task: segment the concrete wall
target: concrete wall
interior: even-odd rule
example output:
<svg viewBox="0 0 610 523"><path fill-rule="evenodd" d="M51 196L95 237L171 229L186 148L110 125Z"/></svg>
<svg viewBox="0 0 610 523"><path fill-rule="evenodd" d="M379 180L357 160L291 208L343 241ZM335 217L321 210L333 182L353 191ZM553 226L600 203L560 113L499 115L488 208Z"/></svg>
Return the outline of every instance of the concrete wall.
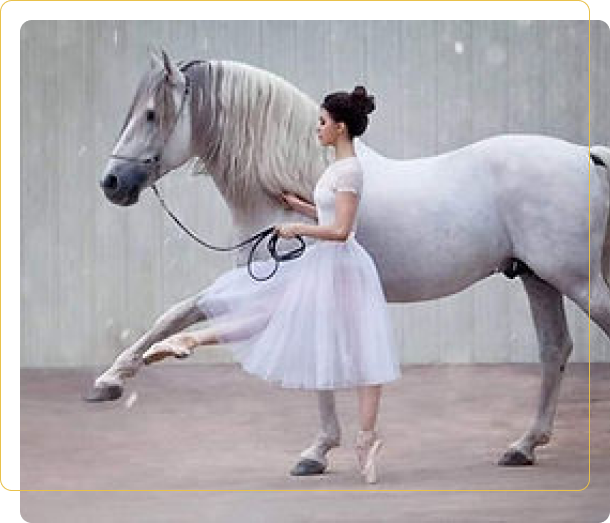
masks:
<svg viewBox="0 0 610 523"><path fill-rule="evenodd" d="M32 22L23 25L21 44L21 203L22 365L27 366L74 366L108 364L120 348L134 341L161 311L178 300L203 288L231 264L229 257L205 251L177 232L148 193L135 208L120 209L107 203L96 184L143 71L148 66L147 45L164 46L178 59L229 57L279 73L318 100L325 92L364 83L377 97L378 105L366 141L387 156L408 158L437 154L494 134L506 132L545 133L583 144L588 143L588 24L584 22L468 21L386 22L152 21ZM496 275L459 294L433 302L390 306L404 362L500 362L537 360L537 349L522 284ZM209 179L176 172L161 183L167 199L189 225L216 244L229 243L228 212ZM610 144L610 33L605 23L591 22L591 143ZM588 360L588 320L566 299L569 319L576 346L574 360ZM595 326L591 328L591 359L610 362L610 344ZM220 347L197 357L206 361L227 360L228 352Z"/></svg>

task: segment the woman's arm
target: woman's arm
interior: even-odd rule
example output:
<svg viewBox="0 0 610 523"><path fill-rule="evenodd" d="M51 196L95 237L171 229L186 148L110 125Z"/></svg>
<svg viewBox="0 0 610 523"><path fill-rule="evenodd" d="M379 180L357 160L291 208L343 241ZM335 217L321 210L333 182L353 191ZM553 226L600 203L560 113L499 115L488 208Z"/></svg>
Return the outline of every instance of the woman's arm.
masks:
<svg viewBox="0 0 610 523"><path fill-rule="evenodd" d="M358 197L355 193L347 191L338 191L335 200L335 220L332 224L326 225L313 225L301 223L293 223L283 224L275 228L281 237L287 238L291 238L297 235L307 236L325 240L342 241L346 241L351 231L358 207Z"/></svg>

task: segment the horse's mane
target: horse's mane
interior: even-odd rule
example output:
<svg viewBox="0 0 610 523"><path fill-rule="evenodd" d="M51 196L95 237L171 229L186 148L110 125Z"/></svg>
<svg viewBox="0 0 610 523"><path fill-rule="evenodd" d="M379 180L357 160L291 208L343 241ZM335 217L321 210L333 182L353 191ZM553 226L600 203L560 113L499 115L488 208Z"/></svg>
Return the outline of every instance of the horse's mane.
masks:
<svg viewBox="0 0 610 523"><path fill-rule="evenodd" d="M274 198L281 190L288 190L305 197L310 195L316 181L329 161L328 155L318 143L314 132L318 115L318 106L312 99L275 74L239 62L225 61L213 61L209 63L210 71L207 96L217 97L208 107L211 114L205 115L214 123L215 135L194 167L194 171L210 173L229 202L237 208L245 210L253 206L253 196L262 192Z"/></svg>

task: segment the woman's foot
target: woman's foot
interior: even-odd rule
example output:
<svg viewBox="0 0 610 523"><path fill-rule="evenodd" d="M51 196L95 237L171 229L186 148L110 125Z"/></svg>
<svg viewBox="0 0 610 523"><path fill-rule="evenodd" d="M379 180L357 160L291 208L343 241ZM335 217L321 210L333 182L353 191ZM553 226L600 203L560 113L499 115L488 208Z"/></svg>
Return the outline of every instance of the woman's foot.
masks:
<svg viewBox="0 0 610 523"><path fill-rule="evenodd" d="M193 351L192 345L193 341L189 336L179 335L180 336L175 336L154 344L143 354L143 360L146 365L159 361L171 356L182 359L192 355Z"/></svg>
<svg viewBox="0 0 610 523"><path fill-rule="evenodd" d="M377 473L375 459L382 446L382 441L375 431L361 431L358 432L356 440L356 453L360 471L366 483L371 484L377 482Z"/></svg>

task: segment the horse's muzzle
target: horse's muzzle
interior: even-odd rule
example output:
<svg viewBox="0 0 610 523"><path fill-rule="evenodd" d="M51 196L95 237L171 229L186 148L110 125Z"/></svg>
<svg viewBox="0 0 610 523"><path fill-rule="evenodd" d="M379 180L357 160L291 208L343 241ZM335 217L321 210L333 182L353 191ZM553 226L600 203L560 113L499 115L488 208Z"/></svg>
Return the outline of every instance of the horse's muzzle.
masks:
<svg viewBox="0 0 610 523"><path fill-rule="evenodd" d="M127 206L137 203L141 191L144 187L148 177L148 173L146 169L138 165L117 164L110 170L109 170L100 182L100 186L108 200L116 205Z"/></svg>

